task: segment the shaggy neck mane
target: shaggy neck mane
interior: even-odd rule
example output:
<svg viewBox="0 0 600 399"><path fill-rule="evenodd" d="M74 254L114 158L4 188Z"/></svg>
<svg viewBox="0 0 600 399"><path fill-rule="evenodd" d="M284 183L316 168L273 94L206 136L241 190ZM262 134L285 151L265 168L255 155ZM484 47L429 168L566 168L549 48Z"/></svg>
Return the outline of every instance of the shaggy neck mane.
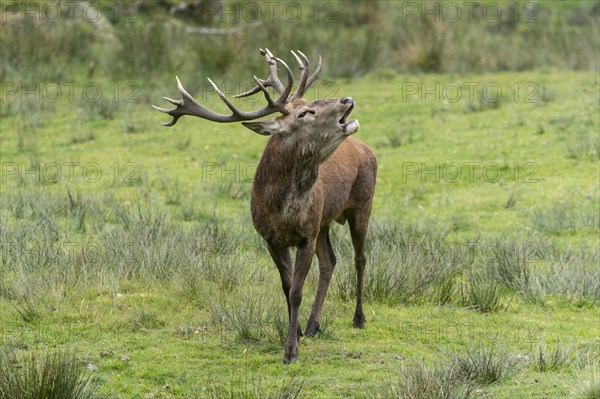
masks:
<svg viewBox="0 0 600 399"><path fill-rule="evenodd" d="M262 196L274 206L279 209L289 206L290 202L299 201L303 204L318 178L319 163L317 150L311 146L301 145L294 142L288 142L279 134L275 134L270 139L265 149L255 177L255 185L262 192Z"/></svg>

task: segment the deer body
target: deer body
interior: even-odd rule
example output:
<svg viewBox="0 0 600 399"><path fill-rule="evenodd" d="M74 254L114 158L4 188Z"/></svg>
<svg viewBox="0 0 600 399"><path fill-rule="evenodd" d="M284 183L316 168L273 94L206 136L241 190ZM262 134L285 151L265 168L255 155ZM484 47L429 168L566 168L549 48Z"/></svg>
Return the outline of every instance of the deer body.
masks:
<svg viewBox="0 0 600 399"><path fill-rule="evenodd" d="M301 79L293 95L289 97L293 83L293 76L287 64L269 52L260 50L269 63L270 75L265 81L255 77L257 87L236 97L243 97L262 91L269 104L259 110L246 112L239 111L213 83L214 89L233 113L229 115L217 114L196 102L177 81L183 100L165 99L177 106L174 110L158 109L171 115L174 119L166 126L173 126L182 115L191 115L217 122L249 121L276 112L283 114L275 119L242 123L248 128L262 135L270 136L255 175L251 200L251 210L254 227L266 242L270 254L279 272L289 313L289 331L285 349L284 362L288 363L297 359L299 338L302 334L297 318L302 300L304 282L315 254L319 262L319 282L316 296L305 334L312 335L318 332L321 311L336 262L329 235L330 225L334 220L343 224L348 220L355 254L355 265L357 273L357 298L353 324L357 328L363 328L365 323L362 301L365 263L365 242L375 186L377 166L375 157L370 149L359 140L351 137L360 127L356 120L347 120L356 103L349 97L309 102L301 98L321 70L321 60L314 74L309 76L309 62L305 54L292 52L300 66ZM277 75L277 61L283 65L288 75L288 84L284 87ZM266 86L271 87L281 95L276 101L271 98ZM296 258L293 265L290 254L290 247L297 247Z"/></svg>
<svg viewBox="0 0 600 399"><path fill-rule="evenodd" d="M376 171L376 163L374 155L366 145L354 137L348 137L327 161L321 164L314 165L307 159L290 151L281 150L281 138L276 135L271 138L265 149L254 178L252 193L251 209L254 226L258 233L266 240L282 246L297 246L304 240L317 235L321 227L329 226L335 219L342 224L346 222L345 210L364 207L370 202L373 195Z"/></svg>
<svg viewBox="0 0 600 399"><path fill-rule="evenodd" d="M362 306L362 295L365 262L364 245L373 198L377 167L374 155L366 145L357 139L349 136L329 158L319 165L314 158L304 156L289 149L282 149L281 138L276 135L270 139L257 170L253 184L251 208L254 227L267 242L271 256L279 270L284 294L287 300L290 323L288 340L286 347L285 361L289 362L297 357L297 343L302 331L297 321L299 307L302 300L302 290L314 253L318 256L320 273L317 293L305 334L312 335L318 332L321 311L336 261L329 237L330 224L335 220L343 224L349 220L355 253L355 259L358 279L357 302L354 319L354 327L364 328L365 318ZM293 271L288 247L297 247L296 263Z"/></svg>

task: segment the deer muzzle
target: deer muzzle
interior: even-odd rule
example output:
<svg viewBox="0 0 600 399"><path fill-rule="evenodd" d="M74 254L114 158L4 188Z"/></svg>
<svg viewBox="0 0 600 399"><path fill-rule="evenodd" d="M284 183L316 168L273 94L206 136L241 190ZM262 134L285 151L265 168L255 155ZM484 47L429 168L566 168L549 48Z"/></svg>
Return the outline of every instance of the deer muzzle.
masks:
<svg viewBox="0 0 600 399"><path fill-rule="evenodd" d="M341 119L339 121L340 126L346 135L354 134L357 130L358 132L359 125L358 121L354 119L349 121L347 119L353 109L355 104L353 99L350 97L345 97L340 100L340 102L343 106L347 106L347 108Z"/></svg>

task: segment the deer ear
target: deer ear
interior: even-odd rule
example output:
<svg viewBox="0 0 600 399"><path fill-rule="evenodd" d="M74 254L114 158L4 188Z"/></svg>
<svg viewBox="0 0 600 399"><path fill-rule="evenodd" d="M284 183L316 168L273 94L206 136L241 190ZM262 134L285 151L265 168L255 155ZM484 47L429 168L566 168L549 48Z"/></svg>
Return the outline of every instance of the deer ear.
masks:
<svg viewBox="0 0 600 399"><path fill-rule="evenodd" d="M245 127L259 134L268 136L282 131L282 129L279 122L273 119L269 120L254 122L241 122Z"/></svg>

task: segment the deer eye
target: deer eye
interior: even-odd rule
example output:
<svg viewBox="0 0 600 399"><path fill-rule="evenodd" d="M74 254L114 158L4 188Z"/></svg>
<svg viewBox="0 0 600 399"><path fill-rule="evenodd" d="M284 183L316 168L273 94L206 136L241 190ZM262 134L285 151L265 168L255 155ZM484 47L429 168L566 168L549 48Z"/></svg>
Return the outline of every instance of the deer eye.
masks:
<svg viewBox="0 0 600 399"><path fill-rule="evenodd" d="M313 115L317 114L315 113L317 112L310 110L306 110L308 111L304 111L298 115L299 118L303 118L308 113L312 114Z"/></svg>

